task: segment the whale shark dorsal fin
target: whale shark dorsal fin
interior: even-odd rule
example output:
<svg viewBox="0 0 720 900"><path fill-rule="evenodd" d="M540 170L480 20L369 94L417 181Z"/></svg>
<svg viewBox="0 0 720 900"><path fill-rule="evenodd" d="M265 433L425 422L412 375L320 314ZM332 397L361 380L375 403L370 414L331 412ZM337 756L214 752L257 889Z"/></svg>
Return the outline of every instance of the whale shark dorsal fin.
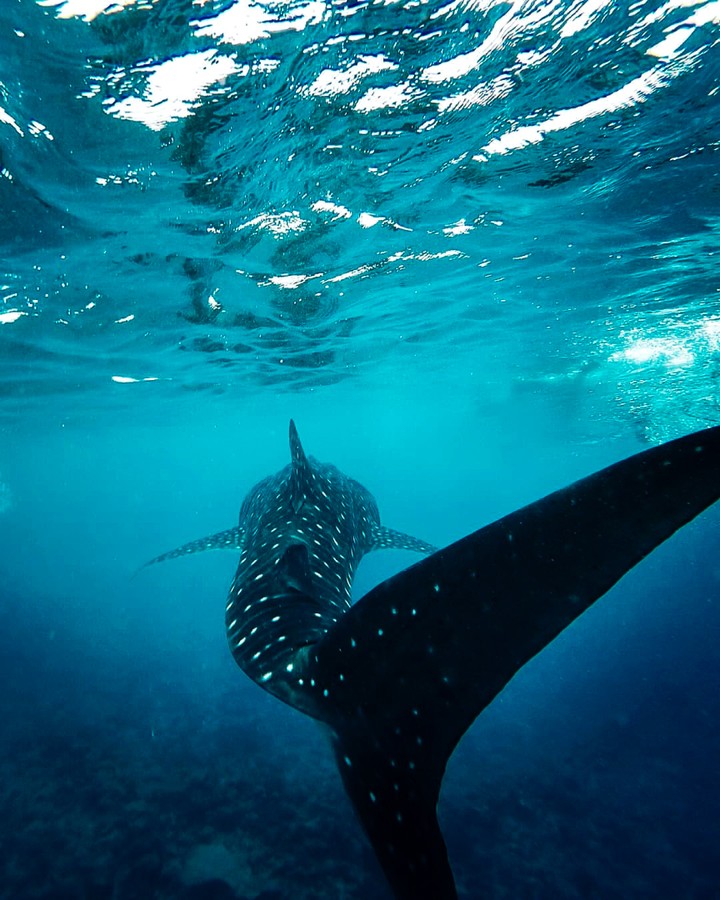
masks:
<svg viewBox="0 0 720 900"><path fill-rule="evenodd" d="M315 477L310 463L303 448L294 422L291 418L289 425L289 441L291 457L291 487L292 505L295 512L299 512L306 500L311 494Z"/></svg>
<svg viewBox="0 0 720 900"><path fill-rule="evenodd" d="M471 723L524 665L660 543L720 498L720 426L640 453L560 490L462 539L378 585L349 609L312 649L308 672L329 699L326 720L332 730L338 766L353 804L398 900L455 900L457 895L435 812L447 760Z"/></svg>
<svg viewBox="0 0 720 900"><path fill-rule="evenodd" d="M237 550L242 548L244 534L244 530L240 525L233 528L190 542L156 557L145 563L142 568L161 562L187 555L208 550Z"/></svg>
<svg viewBox="0 0 720 900"><path fill-rule="evenodd" d="M436 552L438 548L424 541L413 536L378 524L374 529L373 538L372 550L383 549L390 549L407 550L425 554L430 554Z"/></svg>

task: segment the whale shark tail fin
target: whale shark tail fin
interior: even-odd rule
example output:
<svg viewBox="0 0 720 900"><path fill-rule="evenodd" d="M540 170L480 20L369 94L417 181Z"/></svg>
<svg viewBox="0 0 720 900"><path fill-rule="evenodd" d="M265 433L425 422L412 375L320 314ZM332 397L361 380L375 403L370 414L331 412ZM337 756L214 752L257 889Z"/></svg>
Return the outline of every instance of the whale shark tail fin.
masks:
<svg viewBox="0 0 720 900"><path fill-rule="evenodd" d="M640 453L548 496L464 538L378 585L347 611L309 653L309 673L325 699L324 717L333 731L338 765L349 795L398 899L454 900L456 894L435 809L447 760L471 723L527 661L531 659L653 549L720 497L720 426Z"/></svg>
<svg viewBox="0 0 720 900"><path fill-rule="evenodd" d="M456 900L457 894L444 840L437 820L436 807L446 762L430 743L425 747L419 746L410 725L387 728L378 716L362 717L353 723L347 722L333 737L333 748L343 783L395 896L400 900Z"/></svg>

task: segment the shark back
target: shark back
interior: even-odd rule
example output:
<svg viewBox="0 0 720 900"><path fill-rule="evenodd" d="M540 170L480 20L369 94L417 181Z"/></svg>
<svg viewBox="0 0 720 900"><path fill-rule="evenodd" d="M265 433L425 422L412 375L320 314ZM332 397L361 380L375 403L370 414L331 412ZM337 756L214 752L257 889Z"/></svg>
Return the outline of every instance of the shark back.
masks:
<svg viewBox="0 0 720 900"><path fill-rule="evenodd" d="M313 677L303 678L307 648L317 643L350 608L352 581L362 556L374 549L393 547L427 553L436 549L425 542L381 525L377 504L367 489L332 465L320 462L305 454L293 421L289 424L290 464L277 473L264 479L253 487L243 502L237 527L180 547L150 561L157 562L208 549L240 549L240 558L226 606L226 630L230 649L238 665L262 687L306 713L317 716Z"/></svg>

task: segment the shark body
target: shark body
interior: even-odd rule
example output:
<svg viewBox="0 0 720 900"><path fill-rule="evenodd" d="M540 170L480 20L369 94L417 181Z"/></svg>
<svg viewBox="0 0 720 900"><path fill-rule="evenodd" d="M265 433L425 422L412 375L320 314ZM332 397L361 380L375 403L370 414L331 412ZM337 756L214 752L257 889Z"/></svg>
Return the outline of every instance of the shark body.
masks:
<svg viewBox="0 0 720 900"><path fill-rule="evenodd" d="M156 562L207 549L238 549L241 556L225 609L229 648L240 667L264 689L328 726L342 780L397 900L455 900L457 893L435 811L446 763L464 732L518 670L654 548L720 497L720 427L708 429L630 457L525 507L443 549L383 526L372 494L333 466L305 457L294 422L290 423L291 464L254 486L242 505L238 526L181 547L152 560ZM380 584L351 607L350 590L357 565L365 553L388 546L430 554L420 562Z"/></svg>

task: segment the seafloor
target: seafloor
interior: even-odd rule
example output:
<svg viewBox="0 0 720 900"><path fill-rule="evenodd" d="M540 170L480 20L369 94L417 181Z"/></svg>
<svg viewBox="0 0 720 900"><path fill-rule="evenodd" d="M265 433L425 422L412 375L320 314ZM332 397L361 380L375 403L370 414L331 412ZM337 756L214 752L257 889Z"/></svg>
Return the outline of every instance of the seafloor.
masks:
<svg viewBox="0 0 720 900"><path fill-rule="evenodd" d="M3 751L0 760L0 852L4 863L0 897L9 900L296 900L383 898L389 895L345 797L324 737L315 724L272 700L248 682L223 653L205 665L195 661L183 672L172 659L114 659L106 647L87 649L57 628L27 630L4 614L3 630L14 639L2 662L4 686L0 700ZM663 681L623 702L608 696L606 717L573 733L551 715L543 733L540 709L525 724L502 712L513 697L499 698L499 712L488 711L452 760L440 809L463 898L609 898L681 897L685 900L707 900L719 896L710 861L714 858L713 797L708 788L706 747L699 741L711 726L706 705L688 702L687 686Z"/></svg>

